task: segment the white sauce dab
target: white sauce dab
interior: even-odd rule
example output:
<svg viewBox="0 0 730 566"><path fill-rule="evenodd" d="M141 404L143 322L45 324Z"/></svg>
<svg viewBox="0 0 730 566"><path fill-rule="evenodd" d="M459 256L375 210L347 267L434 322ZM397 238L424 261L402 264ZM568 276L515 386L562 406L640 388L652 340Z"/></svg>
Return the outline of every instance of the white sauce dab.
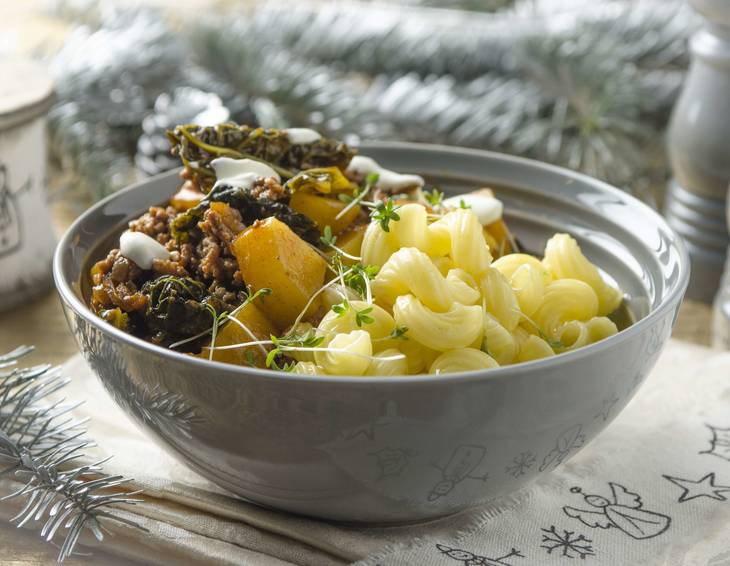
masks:
<svg viewBox="0 0 730 566"><path fill-rule="evenodd" d="M142 269L150 269L154 259L164 260L169 259L170 254L164 246L151 237L141 232L125 231L120 237L120 251L123 256L132 261Z"/></svg>
<svg viewBox="0 0 730 566"><path fill-rule="evenodd" d="M226 157L222 157L213 160L211 164L216 174L216 182L214 187L221 184L225 184L246 189L251 188L256 180L263 177L273 177L280 182L280 177L278 173L265 163L250 159L234 159Z"/></svg>
<svg viewBox="0 0 730 566"><path fill-rule="evenodd" d="M357 155L352 158L345 172L361 176L366 176L372 173L377 173L379 176L376 186L384 190L397 190L414 187L422 187L424 184L424 180L421 176L409 174L402 174L383 168L374 159L364 156Z"/></svg>
<svg viewBox="0 0 730 566"><path fill-rule="evenodd" d="M482 194L468 193L448 198L443 201L443 206L454 208L459 208L462 202L472 210L482 225L486 226L498 220L502 217L503 209L503 203L494 197Z"/></svg>
<svg viewBox="0 0 730 566"><path fill-rule="evenodd" d="M283 130L292 144L308 144L313 143L322 138L321 134L314 130L307 128L288 128Z"/></svg>

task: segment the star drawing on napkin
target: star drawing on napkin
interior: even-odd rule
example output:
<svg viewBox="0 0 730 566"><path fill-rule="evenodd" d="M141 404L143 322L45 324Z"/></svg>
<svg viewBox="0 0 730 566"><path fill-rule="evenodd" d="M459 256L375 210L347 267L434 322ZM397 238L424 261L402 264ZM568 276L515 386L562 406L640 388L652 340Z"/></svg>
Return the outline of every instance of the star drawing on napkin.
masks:
<svg viewBox="0 0 730 566"><path fill-rule="evenodd" d="M721 493L730 492L730 486L716 485L714 471L706 475L697 481L675 477L667 475L663 475L664 478L681 488L683 491L678 500L679 504L696 498L705 497L722 501L726 501L728 499Z"/></svg>

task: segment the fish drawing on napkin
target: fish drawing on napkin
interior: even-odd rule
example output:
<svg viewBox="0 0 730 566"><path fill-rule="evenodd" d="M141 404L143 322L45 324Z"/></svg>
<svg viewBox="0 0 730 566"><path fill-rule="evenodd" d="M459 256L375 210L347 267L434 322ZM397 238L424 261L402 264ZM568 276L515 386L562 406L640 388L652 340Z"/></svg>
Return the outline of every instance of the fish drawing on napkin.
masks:
<svg viewBox="0 0 730 566"><path fill-rule="evenodd" d="M578 519L585 525L589 527L607 529L614 527L635 539L644 539L656 537L668 529L671 522L670 517L662 514L642 509L643 504L639 495L628 491L625 487L613 482L609 482L612 491L613 501L600 495L590 494L584 494L584 500L597 510L591 510L579 509L568 506L562 508L569 517ZM570 492L583 494L581 488L573 487Z"/></svg>

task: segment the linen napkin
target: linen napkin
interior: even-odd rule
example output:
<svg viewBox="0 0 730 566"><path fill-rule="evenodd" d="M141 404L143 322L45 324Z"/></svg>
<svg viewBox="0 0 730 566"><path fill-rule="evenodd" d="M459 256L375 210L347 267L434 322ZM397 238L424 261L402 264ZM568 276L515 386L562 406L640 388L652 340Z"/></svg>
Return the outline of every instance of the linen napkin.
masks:
<svg viewBox="0 0 730 566"><path fill-rule="evenodd" d="M577 559L597 565L675 565L730 566L730 355L672 340L636 397L608 428L568 463L516 493L453 516L426 523L393 527L364 528L311 519L263 508L237 498L187 469L151 441L116 407L80 356L72 357L63 369L73 380L63 393L70 400L86 399L76 416L90 418L89 434L100 445L91 456L114 455L104 470L134 478L129 489L143 488L142 503L122 509L119 514L140 524L147 532L111 522L105 523L113 534L102 543L105 551L149 563L203 563L269 565L296 564L324 566L354 562L362 566L430 565L451 566L522 566L571 564ZM511 474L533 465L529 454L515 460ZM7 503L0 505L0 515L8 517L13 511ZM7 480L0 490L12 489Z"/></svg>

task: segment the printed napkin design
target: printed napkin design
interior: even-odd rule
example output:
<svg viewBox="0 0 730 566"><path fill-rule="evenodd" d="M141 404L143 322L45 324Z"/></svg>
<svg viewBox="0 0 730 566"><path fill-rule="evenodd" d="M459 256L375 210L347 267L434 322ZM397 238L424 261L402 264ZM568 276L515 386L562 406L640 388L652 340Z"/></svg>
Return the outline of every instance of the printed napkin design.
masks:
<svg viewBox="0 0 730 566"><path fill-rule="evenodd" d="M74 380L63 393L70 399L90 399L75 416L91 418L89 433L103 450L94 456L114 455L107 470L139 479L131 488L144 487L146 501L124 513L150 530L115 532L103 542L105 550L152 563L200 563L270 565L293 564L339 565L355 562L362 566L555 566L578 563L612 566L730 566L730 354L713 354L707 349L671 341L651 376L625 411L586 447L584 433L592 423L574 424L560 433L551 449L539 455L517 447L505 460L502 474L519 477L542 469L553 470L519 492L450 517L426 523L396 527L363 528L308 519L263 508L235 498L177 462L131 424L78 356L65 367ZM379 483L386 494L396 487L403 469L420 463L427 451L417 430L424 424L417 421L399 445L377 445L378 430L399 418L389 409L369 428L344 432L340 442L352 448L353 462L340 462L362 481ZM438 499L446 494L457 495L464 482L484 481L484 463L490 456L475 438L449 449L443 460L433 463L423 481L402 496ZM127 403L142 418L155 419L174 414L197 418L173 393L132 391ZM614 417L619 399L605 398L593 419L597 424Z"/></svg>
<svg viewBox="0 0 730 566"><path fill-rule="evenodd" d="M669 381L656 374L616 422L566 465L527 488L528 502L506 511L490 513L491 505L486 505L473 527L460 533L390 549L387 553L361 561L362 565L402 566L409 564L456 566L529 566L569 564L577 559L598 565L675 565L730 566L730 357L726 354L690 370L686 365ZM531 466L532 458L525 454L511 471L520 474L522 461ZM558 448L547 460L560 457ZM562 436L575 437L574 430ZM568 446L564 438L557 446Z"/></svg>

